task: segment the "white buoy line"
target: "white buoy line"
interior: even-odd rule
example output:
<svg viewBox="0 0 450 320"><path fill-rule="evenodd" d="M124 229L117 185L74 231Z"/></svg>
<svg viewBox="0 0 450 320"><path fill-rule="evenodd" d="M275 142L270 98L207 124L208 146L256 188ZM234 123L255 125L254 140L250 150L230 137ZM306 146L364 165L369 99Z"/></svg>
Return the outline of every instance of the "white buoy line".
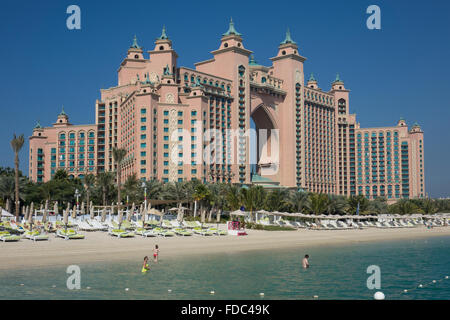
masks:
<svg viewBox="0 0 450 320"><path fill-rule="evenodd" d="M408 289L404 289L401 293L402 294L407 294L407 293L415 290L425 288L423 287L428 287L434 284L436 284L444 280L449 279L449 277L448 275L438 280L433 280L429 282L425 283L421 283L417 285L417 287L412 288Z"/></svg>

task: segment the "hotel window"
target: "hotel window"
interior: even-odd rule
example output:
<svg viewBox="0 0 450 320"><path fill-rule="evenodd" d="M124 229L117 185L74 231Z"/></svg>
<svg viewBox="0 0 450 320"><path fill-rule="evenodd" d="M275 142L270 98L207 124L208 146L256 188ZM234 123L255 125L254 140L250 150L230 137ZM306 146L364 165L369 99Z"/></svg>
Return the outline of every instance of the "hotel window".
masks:
<svg viewBox="0 0 450 320"><path fill-rule="evenodd" d="M168 124L168 119L164 119L163 122L164 124Z"/></svg>
<svg viewBox="0 0 450 320"><path fill-rule="evenodd" d="M141 126L141 131L145 131L146 130L146 126Z"/></svg>
<svg viewBox="0 0 450 320"><path fill-rule="evenodd" d="M169 111L165 110L164 110L163 114L165 115L163 116L168 116L169 115Z"/></svg>
<svg viewBox="0 0 450 320"><path fill-rule="evenodd" d="M145 123L146 121L146 117L141 117L141 123Z"/></svg>
<svg viewBox="0 0 450 320"><path fill-rule="evenodd" d="M146 114L146 109L144 108L142 109L141 110L141 114Z"/></svg>
<svg viewBox="0 0 450 320"><path fill-rule="evenodd" d="M146 135L145 134L141 134L141 139L146 139Z"/></svg>

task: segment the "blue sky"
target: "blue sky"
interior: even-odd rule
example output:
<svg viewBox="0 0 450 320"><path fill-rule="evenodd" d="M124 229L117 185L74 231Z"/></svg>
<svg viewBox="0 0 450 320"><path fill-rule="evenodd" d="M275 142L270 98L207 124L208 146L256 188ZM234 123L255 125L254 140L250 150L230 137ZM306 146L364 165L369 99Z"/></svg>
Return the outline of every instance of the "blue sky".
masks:
<svg viewBox="0 0 450 320"><path fill-rule="evenodd" d="M73 124L94 123L95 100L99 97L100 89L114 86L117 80L116 71L136 33L139 43L146 50L152 49L154 39L160 35L162 24L166 25L168 34L179 55L178 65L192 67L195 62L211 58L210 51L217 49L221 34L227 30L228 22L232 15L237 30L243 34L245 47L255 52L257 63L269 65L269 58L275 56L278 44L284 39L285 29L290 26L292 36L299 46L300 53L307 58L305 65L305 74L313 72L322 90L328 90L338 71L350 92L350 112L356 112L362 127L394 125L401 116L411 125L417 120L425 132L425 168L427 190L432 197L450 196L450 131L447 126L450 116L450 99L448 92L450 85L450 1L411 1L401 0L293 1L277 0L274 8L273 2L257 1L175 1L175 5L167 6L165 1L136 1L130 2L102 1L6 1L0 3L0 55L1 67L0 90L1 96L0 139L0 166L14 166L10 142L13 133L30 135L37 119L46 127L54 122L63 104ZM76 3L81 9L81 30L67 30L66 25L66 7ZM368 30L366 26L366 7L376 3L381 9L381 30ZM21 170L28 172L28 143L21 153Z"/></svg>

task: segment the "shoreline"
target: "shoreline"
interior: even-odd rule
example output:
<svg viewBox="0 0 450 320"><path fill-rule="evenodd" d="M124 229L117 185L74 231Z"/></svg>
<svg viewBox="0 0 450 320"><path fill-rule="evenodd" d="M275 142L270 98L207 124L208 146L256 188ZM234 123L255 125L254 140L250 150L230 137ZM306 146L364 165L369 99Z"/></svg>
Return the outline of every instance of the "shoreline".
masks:
<svg viewBox="0 0 450 320"><path fill-rule="evenodd" d="M279 249L300 248L308 246L339 245L350 243L361 243L426 238L440 236L450 236L450 227L441 227L430 229L420 226L415 228L387 229L370 228L359 230L316 230L272 231L247 230L248 235L240 237L232 236L216 236L210 237L194 236L188 237L146 238L140 237L119 239L111 236L104 232L83 232L87 239L79 240L64 240L50 235L50 241L34 242L30 240L23 239L17 243L0 243L0 271L47 267L52 266L104 262L108 263L115 262L135 261L140 262L145 255L151 257L154 245L158 244L161 250L161 257L180 257L188 255L223 254L230 254L240 252Z"/></svg>

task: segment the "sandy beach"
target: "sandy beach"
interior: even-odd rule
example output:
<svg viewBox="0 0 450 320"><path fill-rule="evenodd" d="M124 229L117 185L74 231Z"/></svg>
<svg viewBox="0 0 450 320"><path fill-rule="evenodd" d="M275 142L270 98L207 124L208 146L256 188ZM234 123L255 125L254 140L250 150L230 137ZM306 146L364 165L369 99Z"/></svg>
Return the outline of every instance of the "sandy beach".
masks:
<svg viewBox="0 0 450 320"><path fill-rule="evenodd" d="M190 237L146 238L140 237L119 239L111 236L104 232L83 232L87 238L83 240L72 240L66 241L51 234L49 241L35 242L25 239L15 243L0 243L0 270L15 269L100 262L128 261L132 260L141 261L144 255L151 256L154 245L158 244L161 250L160 257L170 257L186 255L216 253L229 253L253 250L271 250L279 248L307 247L319 245L342 244L356 242L381 241L422 238L440 236L450 236L450 227L444 227L429 229L422 226L415 228L385 229L370 228L359 230L319 230L275 231L266 231L248 230L248 236L238 237L234 236L208 237L194 236Z"/></svg>

